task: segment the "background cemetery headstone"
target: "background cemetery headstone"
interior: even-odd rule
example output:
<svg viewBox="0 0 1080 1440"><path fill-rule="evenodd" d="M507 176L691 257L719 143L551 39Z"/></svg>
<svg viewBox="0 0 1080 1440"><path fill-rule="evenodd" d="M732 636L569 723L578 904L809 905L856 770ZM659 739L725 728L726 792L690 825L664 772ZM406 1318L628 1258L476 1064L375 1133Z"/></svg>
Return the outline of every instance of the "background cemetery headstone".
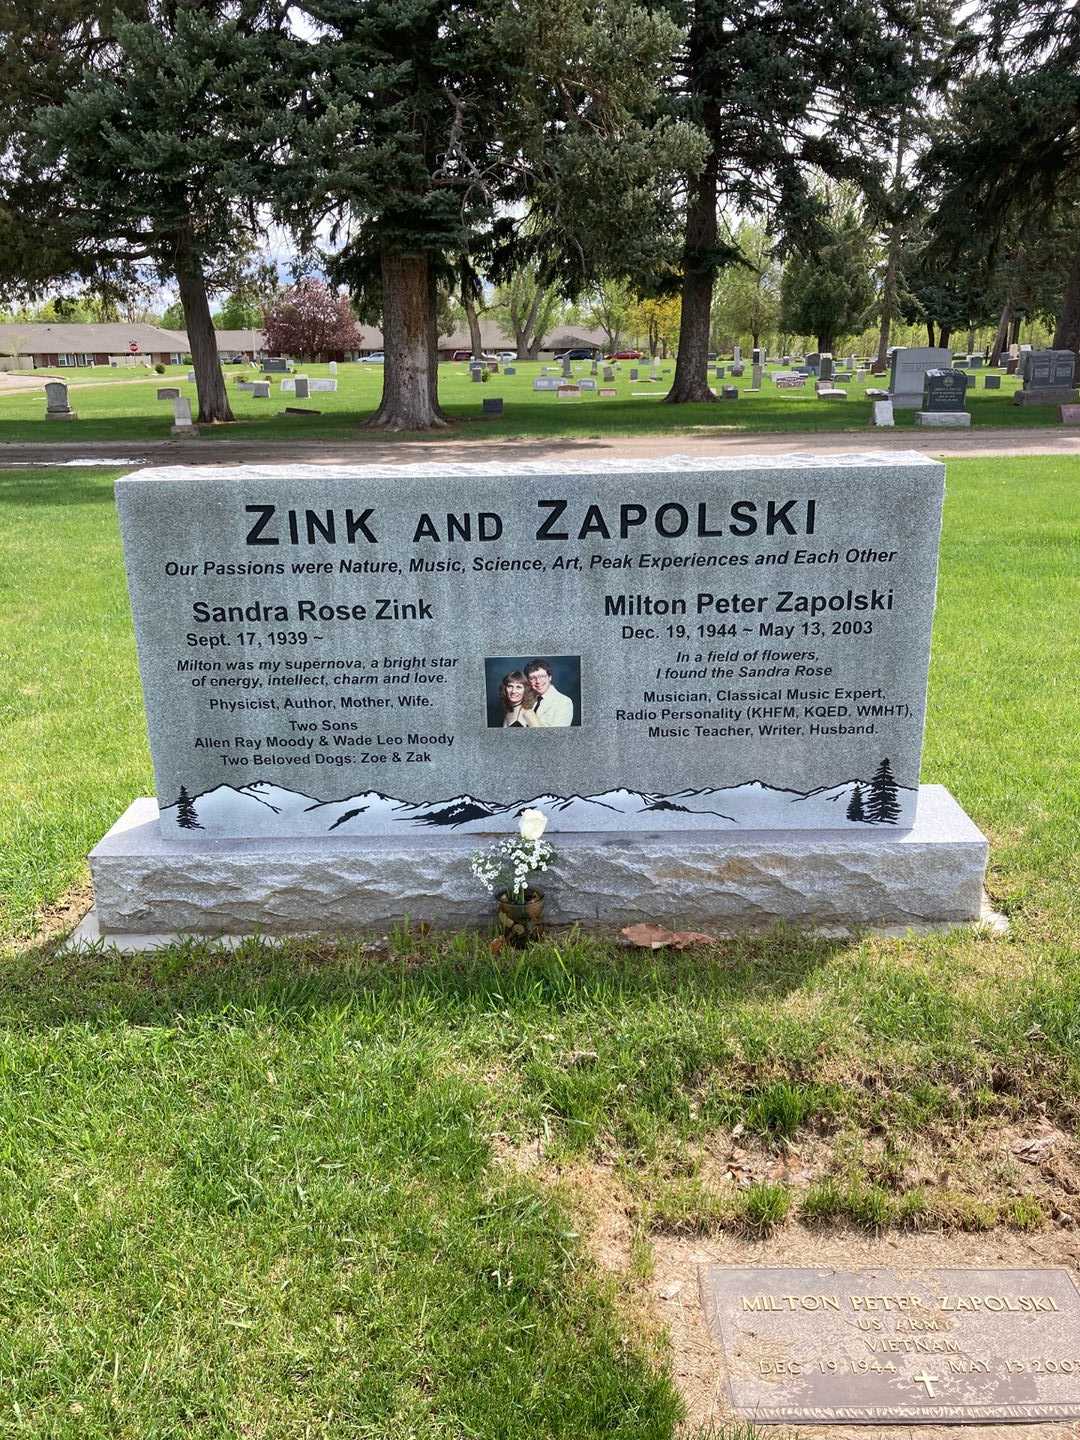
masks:
<svg viewBox="0 0 1080 1440"><path fill-rule="evenodd" d="M1023 388L1015 393L1013 403L1018 405L1074 403L1078 398L1075 383L1075 369L1076 357L1072 351L1064 350L1025 351L1021 364Z"/></svg>
<svg viewBox="0 0 1080 1440"><path fill-rule="evenodd" d="M898 347L891 353L889 393L895 409L919 410L923 401L924 376L929 369L942 370L951 369L951 355L948 349L941 347Z"/></svg>
<svg viewBox="0 0 1080 1440"><path fill-rule="evenodd" d="M924 376L922 407L915 415L915 423L920 427L955 428L965 428L971 425L971 417L966 408L967 377L961 370L953 369L929 369Z"/></svg>
<svg viewBox="0 0 1080 1440"><path fill-rule="evenodd" d="M66 382L58 380L46 381L45 389L46 397L46 419L66 421L77 419L77 413L69 407L68 388Z"/></svg>

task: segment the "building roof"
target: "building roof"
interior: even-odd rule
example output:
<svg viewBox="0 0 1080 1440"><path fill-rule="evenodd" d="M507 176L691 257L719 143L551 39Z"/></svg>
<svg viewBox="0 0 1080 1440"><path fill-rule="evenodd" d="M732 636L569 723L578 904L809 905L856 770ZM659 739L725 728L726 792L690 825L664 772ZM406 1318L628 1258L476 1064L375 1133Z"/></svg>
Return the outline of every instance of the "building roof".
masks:
<svg viewBox="0 0 1080 1440"><path fill-rule="evenodd" d="M116 355L129 353L133 340L142 353L175 352L179 347L174 333L149 324L103 323L88 324L27 322L0 324L0 354L81 353L104 353Z"/></svg>
<svg viewBox="0 0 1080 1440"><path fill-rule="evenodd" d="M0 354L106 353L112 355L128 354L133 340L141 353L191 353L187 335L183 330L170 330L144 323L25 323L0 324ZM217 345L221 352L267 352L265 331L253 329L217 330ZM608 342L602 330L581 328L546 337L542 348L547 351L589 346L604 350ZM481 339L486 352L514 348L514 342L493 319L480 320ZM460 329L439 338L439 349L471 350L471 338L467 329ZM363 325L360 349L373 352L383 348L384 336L378 327Z"/></svg>

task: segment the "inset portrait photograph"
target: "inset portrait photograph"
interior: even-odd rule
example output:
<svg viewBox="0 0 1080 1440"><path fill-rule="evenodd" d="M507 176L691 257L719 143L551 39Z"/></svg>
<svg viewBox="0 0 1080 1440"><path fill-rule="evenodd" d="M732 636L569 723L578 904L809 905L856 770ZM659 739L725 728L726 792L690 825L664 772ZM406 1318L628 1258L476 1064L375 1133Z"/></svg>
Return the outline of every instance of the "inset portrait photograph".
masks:
<svg viewBox="0 0 1080 1440"><path fill-rule="evenodd" d="M540 729L560 729L580 726L581 697L580 656L525 656L485 658L487 721L489 728Z"/></svg>

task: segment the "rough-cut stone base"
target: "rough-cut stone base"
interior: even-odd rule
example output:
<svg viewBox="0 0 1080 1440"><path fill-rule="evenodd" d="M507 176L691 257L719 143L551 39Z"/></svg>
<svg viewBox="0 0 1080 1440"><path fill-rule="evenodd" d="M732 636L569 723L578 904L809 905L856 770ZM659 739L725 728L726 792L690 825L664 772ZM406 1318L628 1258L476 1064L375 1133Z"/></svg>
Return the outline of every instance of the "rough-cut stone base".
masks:
<svg viewBox="0 0 1080 1440"><path fill-rule="evenodd" d="M970 428L972 421L971 413L962 411L946 412L933 412L917 411L915 418L916 426L927 428Z"/></svg>
<svg viewBox="0 0 1080 1440"><path fill-rule="evenodd" d="M1036 388L1016 391L1013 398L1013 404L1019 406L1076 403L1080 398L1080 393L1074 387L1057 387Z"/></svg>
<svg viewBox="0 0 1080 1440"><path fill-rule="evenodd" d="M616 836L588 833L557 835L558 862L544 878L550 921L612 926L643 920L730 929L783 922L814 927L967 922L982 918L982 887L988 848L986 840L943 786L922 786L913 829L761 831ZM98 932L104 939L116 935L344 933L382 928L403 917L445 927L487 923L492 904L470 872L469 857L485 837L422 834L358 839L165 840L158 831L156 801L138 799L91 853Z"/></svg>

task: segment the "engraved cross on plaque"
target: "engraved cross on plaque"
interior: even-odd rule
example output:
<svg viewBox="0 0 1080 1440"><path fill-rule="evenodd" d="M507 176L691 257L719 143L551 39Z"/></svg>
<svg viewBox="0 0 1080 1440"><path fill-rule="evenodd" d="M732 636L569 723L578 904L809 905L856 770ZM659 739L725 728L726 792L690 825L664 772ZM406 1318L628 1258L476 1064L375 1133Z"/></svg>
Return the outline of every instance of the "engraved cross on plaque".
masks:
<svg viewBox="0 0 1080 1440"><path fill-rule="evenodd" d="M925 1387L928 1398L934 1398L935 1392L933 1387L934 1383L939 1382L939 1377L928 1375L925 1370L921 1373L911 1377L913 1382L923 1384Z"/></svg>

